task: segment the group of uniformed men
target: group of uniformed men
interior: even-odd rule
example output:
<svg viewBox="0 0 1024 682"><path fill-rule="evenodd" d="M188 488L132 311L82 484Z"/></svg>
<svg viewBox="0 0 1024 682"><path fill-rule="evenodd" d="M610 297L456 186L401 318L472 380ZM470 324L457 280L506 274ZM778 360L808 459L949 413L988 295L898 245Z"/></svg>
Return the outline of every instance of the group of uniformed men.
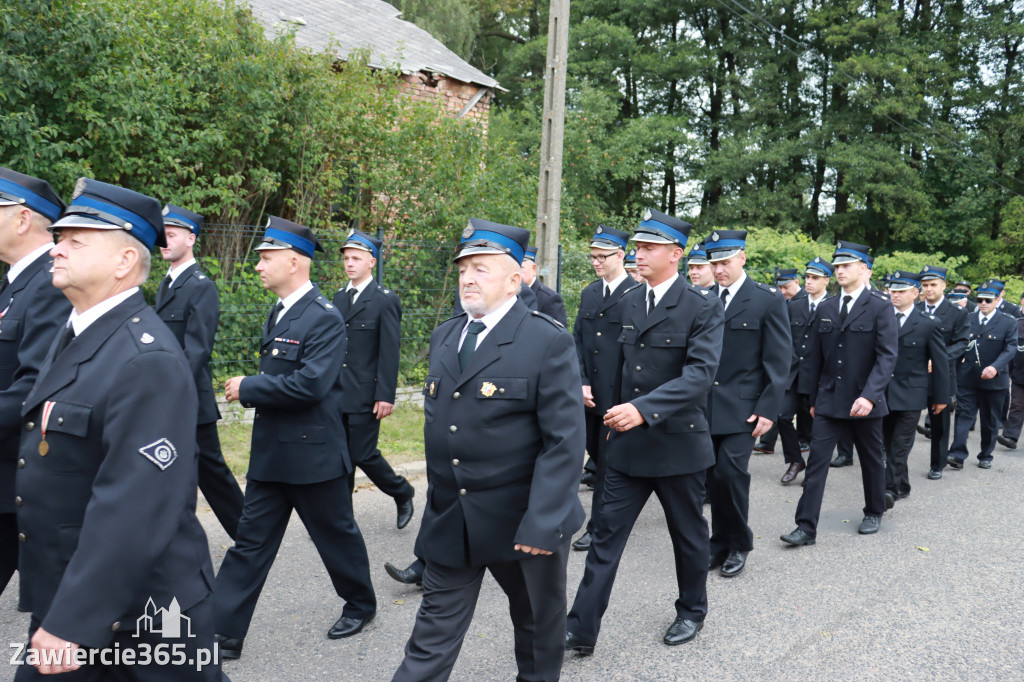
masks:
<svg viewBox="0 0 1024 682"><path fill-rule="evenodd" d="M434 329L423 390L428 488L412 566L385 568L396 581L423 584L423 598L395 680L447 680L469 627L485 570L508 594L520 680L556 680L566 651L593 654L621 556L634 524L652 493L663 505L675 560L678 596L665 644L690 642L705 625L708 571L732 578L743 571L754 540L748 521L751 452L773 450L774 432L782 439L786 485L805 475L794 530L780 537L792 546L814 545L828 468L847 464L842 446L857 447L866 499L860 534L876 533L885 511L911 492L907 461L922 410L928 409L932 480L967 460L967 434L981 412L980 467L990 468L995 442L1015 448L1024 414L1024 381L1014 383L1013 409L1001 436L1019 327L996 279L978 287L976 312L961 292L945 293L948 272L938 265L886 277L887 295L871 286L872 257L866 246L840 241L830 262L817 257L806 265L802 290L795 270L779 270L773 287L746 274L746 231L717 229L687 253L691 224L650 209L632 234L601 225L589 244L596 280L584 289L571 336L560 295L539 282L528 230L473 218L454 253L459 273L458 314ZM259 374L228 379L224 398L257 409L244 496L221 456L209 363L219 313L216 286L199 270L192 253L204 216L119 187L83 178L67 207L45 181L0 167L0 258L11 266L0 287L0 410L4 431L0 533L3 586L20 567L20 608L30 611L30 663L18 669L17 680L61 672L77 679L166 679L163 667L85 658L78 654L116 647L137 652L157 637L143 626L155 603L172 605L190 618L191 632L171 640L189 653L216 646L224 658L240 657L254 609L294 508L299 513L345 606L328 637L355 636L374 618L377 608L365 546L352 512L354 467L396 501L399 529L413 518L413 487L391 469L376 447L380 424L394 409L401 311L398 297L371 277L383 246L378 238L353 230L341 247L349 284L328 300L309 279L311 261L322 246L309 227L271 216L258 250L260 281L278 297L262 331ZM194 514L197 484L233 541L215 578L205 535ZM155 245L170 267L151 309L140 293ZM587 551L585 571L567 616L566 568L570 547ZM574 544L585 515L577 495L585 450L593 463L592 517ZM199 669L178 668L170 679L225 679L217 661ZM711 503L711 533L702 508ZM834 275L840 294L826 291Z"/></svg>

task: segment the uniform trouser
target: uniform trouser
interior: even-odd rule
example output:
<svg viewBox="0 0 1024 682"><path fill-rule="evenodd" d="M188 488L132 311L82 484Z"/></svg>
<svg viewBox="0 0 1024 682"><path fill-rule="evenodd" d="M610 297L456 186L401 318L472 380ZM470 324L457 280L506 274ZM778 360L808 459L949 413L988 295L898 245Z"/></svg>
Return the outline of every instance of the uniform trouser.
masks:
<svg viewBox="0 0 1024 682"><path fill-rule="evenodd" d="M706 472L660 477L633 477L608 466L604 477L605 490L601 513L594 526L591 546L587 556L584 573L566 622L566 630L588 641L597 642L602 618L607 608L617 569L632 528L652 493L657 496L663 508L673 549L678 592L675 608L677 616L698 622L703 621L707 613L707 596L706 585L709 551L708 526L703 514L703 506Z"/></svg>
<svg viewBox="0 0 1024 682"><path fill-rule="evenodd" d="M813 423L811 447L805 472L803 493L798 504L795 516L798 528L815 537L826 481L830 468L830 459L837 443L845 439L856 444L860 461L865 503L863 514L881 517L885 510L885 470L882 435L882 418L840 419L816 415Z"/></svg>
<svg viewBox="0 0 1024 682"><path fill-rule="evenodd" d="M950 456L962 462L968 458L967 440L970 428L976 416L980 414L980 427L981 449L978 455L978 460L991 460L999 427L999 412L1002 408L1005 389L985 390L960 386L958 393L958 402L953 441L948 452Z"/></svg>
<svg viewBox="0 0 1024 682"><path fill-rule="evenodd" d="M716 457L716 464L708 470L708 487L710 495L712 523L710 542L711 556L720 556L733 551L750 552L753 548L753 536L747 522L748 516L750 483L749 464L754 438L748 432L723 435L711 435Z"/></svg>
<svg viewBox="0 0 1024 682"><path fill-rule="evenodd" d="M373 615L376 610L376 601L371 581L365 543L353 516L347 476L311 484L290 484L249 480L247 485L244 508L235 544L227 551L217 576L214 597L215 631L229 638L245 638L256 604L283 538L293 509L297 512L318 551L338 595L346 600L342 616L360 619Z"/></svg>
<svg viewBox="0 0 1024 682"><path fill-rule="evenodd" d="M18 566L19 543L16 513L0 513L0 595L4 591Z"/></svg>
<svg viewBox="0 0 1024 682"><path fill-rule="evenodd" d="M197 426L198 466L198 485L204 497L229 536L235 540L238 525L242 512L244 496L236 479L225 462L220 444L216 421Z"/></svg>
<svg viewBox="0 0 1024 682"><path fill-rule="evenodd" d="M591 455L591 460L597 461L594 469L595 483L591 503L591 514L586 526L586 531L592 533L595 517L599 514L603 498L603 481L605 474L604 459L601 454L608 430L603 424L603 418L598 415L587 414L587 431L588 451ZM591 416L596 417L596 435L591 446Z"/></svg>
<svg viewBox="0 0 1024 682"><path fill-rule="evenodd" d="M929 410L931 436L930 443L930 451L931 455L930 468L934 470L941 471L946 467L949 454L949 445L951 433L951 415L955 410L955 405L949 404L940 414L934 415Z"/></svg>
<svg viewBox="0 0 1024 682"><path fill-rule="evenodd" d="M53 676L40 674L36 668L27 664L18 667L14 678L16 682L26 682L30 680L58 680L70 682L132 682L136 681L171 682L203 682L228 681L227 676L222 673L218 653L216 663L211 662L198 671L195 661L201 656L213 656L214 646L212 615L212 595L208 595L201 602L182 612L181 636L176 638L165 637L161 634L147 631L122 630L117 633L106 650L107 665L100 662L99 652L94 653L96 665L86 665L76 670ZM157 651L165 651L172 660L194 661L192 665L158 665L154 662L147 665L114 665L113 651L117 650L123 662L126 651L131 650L134 662L153 657ZM41 624L34 613L29 630L29 640Z"/></svg>
<svg viewBox="0 0 1024 682"><path fill-rule="evenodd" d="M797 459L786 459L787 464L803 459L799 449L799 443L809 443L811 438L811 418L809 410L809 406L805 400L797 404L795 412L796 421L795 430L798 445L797 452ZM774 450L777 440L783 438L783 447L785 447L782 418L780 414L780 420L766 433L757 440L768 449ZM789 414L788 421L792 422L793 414Z"/></svg>
<svg viewBox="0 0 1024 682"><path fill-rule="evenodd" d="M1024 384L1018 383L1011 383L1011 399L1008 417L1003 427L1003 435L1004 437L1015 441L1019 439L1024 423Z"/></svg>
<svg viewBox="0 0 1024 682"><path fill-rule="evenodd" d="M805 412L808 420L807 429L810 431L809 396L797 393L791 389L786 395L784 402L784 413L780 415L777 424L782 443L785 464L791 464L804 461L800 446L801 441L810 442L810 434L805 436L801 429L801 417ZM794 412L797 422L795 426L793 422Z"/></svg>
<svg viewBox="0 0 1024 682"><path fill-rule="evenodd" d="M398 476L377 447L380 427L380 422L371 411L366 413L343 413L343 423L345 427L349 452L354 467L358 466L378 489L398 501L404 501L414 497L414 488L403 476ZM354 468L349 480L350 492L354 490L355 472Z"/></svg>
<svg viewBox="0 0 1024 682"><path fill-rule="evenodd" d="M883 439L885 451L885 490L897 498L908 496L911 490L908 468L908 457L915 441L916 427L920 419L920 410L890 411L889 415L883 417Z"/></svg>
<svg viewBox="0 0 1024 682"><path fill-rule="evenodd" d="M405 647L405 658L392 679L396 682L431 682L448 680L473 617L485 571L489 571L508 598L510 614L514 629L515 654L518 670L517 681L553 681L559 679L564 653L566 598L566 568L569 549L567 540L551 555L526 556L522 559L483 566L449 567L428 561L423 577L423 594L413 631Z"/></svg>

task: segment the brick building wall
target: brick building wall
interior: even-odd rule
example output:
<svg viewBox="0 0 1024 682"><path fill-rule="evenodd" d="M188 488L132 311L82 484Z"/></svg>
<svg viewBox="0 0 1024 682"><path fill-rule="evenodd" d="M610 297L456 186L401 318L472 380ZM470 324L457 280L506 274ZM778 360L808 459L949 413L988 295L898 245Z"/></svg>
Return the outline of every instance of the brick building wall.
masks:
<svg viewBox="0 0 1024 682"><path fill-rule="evenodd" d="M482 86L462 82L440 74L430 74L423 71L412 74L403 74L401 87L404 94L418 101L433 102L441 101L452 116L456 116L468 105L481 89L488 90L464 117L478 122L483 128L485 135L488 129L489 113L493 93Z"/></svg>

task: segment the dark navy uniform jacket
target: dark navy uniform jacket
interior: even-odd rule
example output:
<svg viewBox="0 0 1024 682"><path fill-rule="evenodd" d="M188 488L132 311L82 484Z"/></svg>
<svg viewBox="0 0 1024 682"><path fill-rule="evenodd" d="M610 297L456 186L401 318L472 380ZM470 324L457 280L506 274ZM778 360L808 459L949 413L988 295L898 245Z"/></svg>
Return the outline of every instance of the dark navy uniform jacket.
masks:
<svg viewBox="0 0 1024 682"><path fill-rule="evenodd" d="M708 396L708 415L712 434L751 433L755 425L746 421L753 413L774 421L780 413L792 362L792 339L784 295L776 290L747 276L724 312L723 343L719 367ZM709 293L709 297L719 298L720 289L716 287Z"/></svg>
<svg viewBox="0 0 1024 682"><path fill-rule="evenodd" d="M375 401L394 403L399 369L401 335L400 331L401 305L397 294L383 287L372 279L357 298L354 307L349 310L349 296L344 287L335 294L332 302L342 314L345 321L348 342L342 369L342 381L344 388L343 412L358 413L372 412Z"/></svg>
<svg viewBox="0 0 1024 682"><path fill-rule="evenodd" d="M175 598L183 612L205 598L212 589L213 575L206 536L195 515L197 478L196 431L197 398L190 372L179 344L138 292L92 323L54 360L52 349L25 404L17 486L20 539L21 610L30 611L45 630L66 640L94 648L106 647L118 629L134 630L151 597L158 608L167 608ZM44 435L49 451L39 452L45 407L52 404Z"/></svg>
<svg viewBox="0 0 1024 682"><path fill-rule="evenodd" d="M417 543L425 560L449 566L476 566L521 559L528 556L513 549L516 542L554 552L582 525L585 516L577 494L585 447L584 415L576 355L571 335L547 316L527 308L520 299L480 342L464 372L459 369L458 350L460 335L468 320L465 313L445 321L435 329L431 337L429 372L424 384L425 447L428 479L427 497Z"/></svg>
<svg viewBox="0 0 1024 682"><path fill-rule="evenodd" d="M948 366L948 357L939 319L912 307L898 334L898 357L887 390L887 403L890 411L918 411L928 408L930 395L949 396L948 375L941 369ZM928 362L940 370L932 378L928 371Z"/></svg>
<svg viewBox="0 0 1024 682"><path fill-rule="evenodd" d="M613 392L613 385L617 372L621 369L618 338L621 331L621 311L620 300L625 292L640 285L627 276L605 300L603 291L605 284L604 278L587 285L581 293L579 310L574 324L573 335L576 345L582 384L591 386L596 407L586 409L590 412L601 415L618 402Z"/></svg>
<svg viewBox="0 0 1024 682"><path fill-rule="evenodd" d="M344 322L339 310L314 287L283 313L276 324L266 325L260 352L260 374L243 379L240 386L240 400L244 406L256 408L253 430L252 447L247 478L258 481L303 484L322 482L346 475L352 470L342 419L343 404L342 371L347 342Z"/></svg>
<svg viewBox="0 0 1024 682"><path fill-rule="evenodd" d="M965 309L953 304L948 298L944 298L942 302L935 310L933 315L939 322L946 349L949 368L947 384L949 394L929 398L929 403L942 403L951 404L955 400L957 389L957 370L961 359L968 345L970 333L969 313ZM926 309L924 302L920 302L915 306L922 312ZM933 388L930 396L937 396Z"/></svg>
<svg viewBox="0 0 1024 682"><path fill-rule="evenodd" d="M182 346L196 384L199 400L198 424L208 424L217 421L220 417L213 388L209 364L219 321L219 302L217 288L209 278L200 272L197 264L193 264L179 274L162 298L158 297L155 306L156 312L172 332Z"/></svg>
<svg viewBox="0 0 1024 682"><path fill-rule="evenodd" d="M995 311L984 329L980 328L979 313L970 314L970 340L958 372L958 386L971 389L990 390L1007 390L1010 384L1009 365L1017 351L1018 338L1016 318L1004 313ZM988 366L995 367L998 371L997 377L985 380L981 379L981 371Z"/></svg>
<svg viewBox="0 0 1024 682"><path fill-rule="evenodd" d="M809 296L804 292L787 302L793 346L793 363L790 370L790 388L795 389L799 394L809 395L812 391L808 377L808 372L802 369L809 351L809 343L811 335L811 324L813 317L810 312ZM831 297L827 292L818 302L818 307Z"/></svg>
<svg viewBox="0 0 1024 682"><path fill-rule="evenodd" d="M535 278L534 282L530 287L537 299L537 309L541 312L551 317L564 326L567 326L567 314L563 300L559 293L553 289L541 283L539 278Z"/></svg>
<svg viewBox="0 0 1024 682"><path fill-rule="evenodd" d="M0 513L15 513L15 484L16 464L23 425L21 417L22 405L36 379L52 342L70 315L71 305L60 290L52 286L50 270L52 258L45 252L29 265L0 295L0 430Z"/></svg>
<svg viewBox="0 0 1024 682"><path fill-rule="evenodd" d="M632 403L644 418L645 424L624 432L611 432L606 455L608 465L625 474L636 477L665 477L700 472L715 464L712 443L704 411L708 392L718 366L722 345L723 312L721 304L706 290L688 283L680 275L648 316L646 308L647 286L634 287L621 300L622 325L620 335L620 371L616 381L618 403Z"/></svg>
<svg viewBox="0 0 1024 682"><path fill-rule="evenodd" d="M1004 299L1000 304L998 311L1006 314L1017 319L1024 318L1024 312L1015 304L1009 302Z"/></svg>
<svg viewBox="0 0 1024 682"><path fill-rule="evenodd" d="M866 418L882 417L888 414L886 390L896 363L898 338L896 319L891 302L877 290L864 289L853 304L844 323L840 321L841 294L819 305L812 323L810 349L804 365L807 369L811 391L808 395L815 414L836 419L851 419L850 411L857 398L864 397L875 405Z"/></svg>
<svg viewBox="0 0 1024 682"><path fill-rule="evenodd" d="M1020 345L1024 338L1024 317L1018 320L1018 342L1017 351L1010 365L1010 378L1013 383L1020 384L1024 384L1024 346Z"/></svg>

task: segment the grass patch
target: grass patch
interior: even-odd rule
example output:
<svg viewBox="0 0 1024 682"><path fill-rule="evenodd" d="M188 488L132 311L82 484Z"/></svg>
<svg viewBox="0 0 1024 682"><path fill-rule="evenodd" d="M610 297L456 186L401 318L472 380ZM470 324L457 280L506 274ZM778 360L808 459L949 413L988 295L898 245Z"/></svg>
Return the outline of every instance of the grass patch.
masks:
<svg viewBox="0 0 1024 682"><path fill-rule="evenodd" d="M379 447L387 460L394 466L424 459L423 429L424 421L423 410L418 407L403 405L397 407L392 415L382 421L379 442ZM252 432L252 424L240 422L221 422L218 427L222 450L228 466L236 476L243 476L247 471L250 452Z"/></svg>

